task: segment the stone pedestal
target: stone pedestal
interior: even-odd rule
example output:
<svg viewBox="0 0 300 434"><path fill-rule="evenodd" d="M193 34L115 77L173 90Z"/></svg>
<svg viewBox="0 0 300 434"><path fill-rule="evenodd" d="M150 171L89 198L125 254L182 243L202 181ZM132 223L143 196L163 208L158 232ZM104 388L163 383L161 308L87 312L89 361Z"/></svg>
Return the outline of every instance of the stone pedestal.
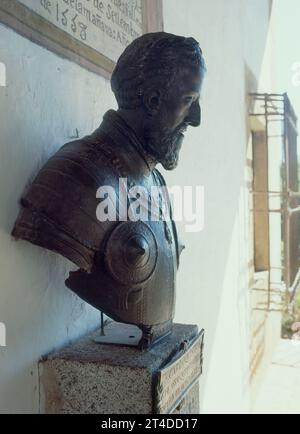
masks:
<svg viewBox="0 0 300 434"><path fill-rule="evenodd" d="M156 345L151 350L143 352L133 347L100 344L96 344L94 340L100 332L96 332L86 337L56 353L49 356L40 362L40 387L41 395L40 412L48 414L155 414L199 414L199 380L202 370L203 338L204 332L198 332L198 326L175 324L172 335ZM115 323L116 328L122 326Z"/></svg>

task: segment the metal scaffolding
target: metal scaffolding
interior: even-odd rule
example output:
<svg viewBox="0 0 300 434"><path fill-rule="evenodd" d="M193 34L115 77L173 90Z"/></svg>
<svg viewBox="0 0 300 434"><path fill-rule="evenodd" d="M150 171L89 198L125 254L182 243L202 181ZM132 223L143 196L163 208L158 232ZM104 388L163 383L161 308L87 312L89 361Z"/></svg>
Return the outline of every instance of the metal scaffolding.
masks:
<svg viewBox="0 0 300 434"><path fill-rule="evenodd" d="M266 310L274 310L274 304L272 300L274 294L282 294L282 290L275 289L284 286L284 302L282 306L278 303L276 309L281 309L292 304L296 293L300 283L299 254L299 246L300 242L299 231L300 196L298 180L297 139L298 134L297 129L297 118L294 111L287 94L273 94L251 93L250 98L251 105L250 116L260 119L264 125L266 146L268 153L272 142L276 141L281 148L282 154L281 177L281 188L279 191L270 189L268 180L268 189L265 191L251 191L254 198L264 194L268 201L268 209L254 209L255 213L261 212L268 213L269 219L272 213L278 213L281 215L282 239L283 248L282 259L281 270L282 282L272 282L271 278L272 272L276 267L272 267L270 256L270 227L268 235L268 256L267 260L268 268L268 286L265 290L267 293ZM274 198L280 198L280 206L276 208L270 207L270 201ZM279 133L274 134L273 124L279 123Z"/></svg>

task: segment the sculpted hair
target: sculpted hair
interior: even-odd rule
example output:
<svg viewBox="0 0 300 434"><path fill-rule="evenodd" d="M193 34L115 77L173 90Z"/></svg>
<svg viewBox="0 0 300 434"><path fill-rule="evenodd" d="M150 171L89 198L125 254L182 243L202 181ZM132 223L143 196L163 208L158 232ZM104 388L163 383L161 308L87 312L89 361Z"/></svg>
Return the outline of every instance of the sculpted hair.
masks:
<svg viewBox="0 0 300 434"><path fill-rule="evenodd" d="M145 34L131 43L125 50L119 59L112 75L111 82L111 86L117 100L119 107L125 109L134 109L141 105L144 90L157 87L166 91L174 81L182 67L187 69L199 67L206 71L205 63L202 52L198 42L193 38L187 38L163 32Z"/></svg>

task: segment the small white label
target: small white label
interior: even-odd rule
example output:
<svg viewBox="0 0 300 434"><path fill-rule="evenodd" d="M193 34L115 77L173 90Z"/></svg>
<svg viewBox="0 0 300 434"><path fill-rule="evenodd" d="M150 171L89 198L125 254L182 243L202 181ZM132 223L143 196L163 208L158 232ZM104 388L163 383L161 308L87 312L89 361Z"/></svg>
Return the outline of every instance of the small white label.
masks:
<svg viewBox="0 0 300 434"><path fill-rule="evenodd" d="M0 87L6 87L6 65L2 62L0 62Z"/></svg>

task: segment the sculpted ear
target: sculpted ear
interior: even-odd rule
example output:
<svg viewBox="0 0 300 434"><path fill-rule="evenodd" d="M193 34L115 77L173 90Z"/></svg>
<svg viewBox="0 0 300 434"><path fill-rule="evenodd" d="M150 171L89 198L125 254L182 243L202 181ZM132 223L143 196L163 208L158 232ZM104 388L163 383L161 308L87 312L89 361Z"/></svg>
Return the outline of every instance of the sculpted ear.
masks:
<svg viewBox="0 0 300 434"><path fill-rule="evenodd" d="M150 115L156 115L158 112L161 106L162 100L162 95L160 91L158 90L149 90L148 92L143 95L143 102L145 107L147 111Z"/></svg>

